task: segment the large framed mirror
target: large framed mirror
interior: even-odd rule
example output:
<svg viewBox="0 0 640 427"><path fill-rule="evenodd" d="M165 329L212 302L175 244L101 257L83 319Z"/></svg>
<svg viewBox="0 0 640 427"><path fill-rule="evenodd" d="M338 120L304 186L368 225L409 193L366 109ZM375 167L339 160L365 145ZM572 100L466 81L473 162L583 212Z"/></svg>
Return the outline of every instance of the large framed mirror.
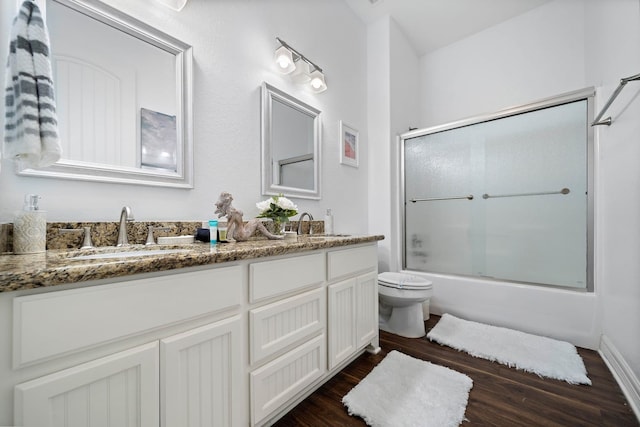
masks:
<svg viewBox="0 0 640 427"><path fill-rule="evenodd" d="M46 18L50 36L52 65L56 95L58 120L63 156L56 164L45 168L28 169L17 163L17 171L19 175L184 188L193 188L192 93L192 48L187 44L122 12L96 0L46 0Z"/></svg>
<svg viewBox="0 0 640 427"><path fill-rule="evenodd" d="M286 196L313 199L320 199L320 133L321 127L319 110L264 82L262 88L262 133L261 137L262 165L262 193L268 195L282 194Z"/></svg>

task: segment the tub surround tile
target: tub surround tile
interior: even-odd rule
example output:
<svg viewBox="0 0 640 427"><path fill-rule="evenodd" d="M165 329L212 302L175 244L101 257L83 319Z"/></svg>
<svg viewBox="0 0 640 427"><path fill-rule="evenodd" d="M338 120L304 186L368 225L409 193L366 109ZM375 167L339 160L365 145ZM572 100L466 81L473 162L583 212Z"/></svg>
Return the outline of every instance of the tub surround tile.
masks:
<svg viewBox="0 0 640 427"><path fill-rule="evenodd" d="M297 240L275 240L257 239L244 242L218 243L213 250L208 243L196 243L189 245L157 245L148 247L141 244L135 244L123 249L127 251L166 248L188 249L188 252L172 253L130 258L106 258L91 260L74 260L74 256L115 251L113 247L105 247L88 250L70 250L63 242L58 249L51 249L41 254L21 255L5 254L0 256L0 292L5 292L127 276L135 274L172 270L181 268L222 263L255 258L293 254L310 250L346 246L385 239L383 235L372 235L317 238L300 235ZM144 242L146 238L146 226L141 233L135 226L129 236L135 236L135 242ZM181 230L187 230L194 224L198 227L201 223L170 223L180 224ZM107 224L103 229L110 237L103 241L111 241L110 228ZM72 247L77 248L82 238L76 236L79 241L70 241ZM73 223L74 227L61 228L77 228L89 223ZM95 245L103 240L94 240ZM61 234L66 238L69 234Z"/></svg>

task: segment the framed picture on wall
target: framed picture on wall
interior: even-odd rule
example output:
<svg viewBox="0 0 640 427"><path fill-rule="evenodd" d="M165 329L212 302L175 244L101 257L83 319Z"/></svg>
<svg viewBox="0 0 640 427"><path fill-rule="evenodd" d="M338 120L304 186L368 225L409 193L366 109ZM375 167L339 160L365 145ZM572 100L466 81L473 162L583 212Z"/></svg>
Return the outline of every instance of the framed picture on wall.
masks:
<svg viewBox="0 0 640 427"><path fill-rule="evenodd" d="M359 133L356 129L340 120L340 163L357 168L359 164Z"/></svg>

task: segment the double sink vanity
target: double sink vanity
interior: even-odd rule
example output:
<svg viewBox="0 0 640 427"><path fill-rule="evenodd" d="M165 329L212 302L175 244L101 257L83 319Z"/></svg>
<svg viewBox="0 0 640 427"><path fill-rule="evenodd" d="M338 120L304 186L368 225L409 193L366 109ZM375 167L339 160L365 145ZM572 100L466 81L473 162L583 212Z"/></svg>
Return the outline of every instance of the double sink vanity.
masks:
<svg viewBox="0 0 640 427"><path fill-rule="evenodd" d="M297 240L259 240L209 245L102 247L90 250L50 250L45 254L23 255L0 255L0 349L0 424L43 427L62 425L93 425L90 421L110 419L113 425L170 426L198 425L225 426L270 425L365 350L378 351L377 243L383 236L298 236Z"/></svg>

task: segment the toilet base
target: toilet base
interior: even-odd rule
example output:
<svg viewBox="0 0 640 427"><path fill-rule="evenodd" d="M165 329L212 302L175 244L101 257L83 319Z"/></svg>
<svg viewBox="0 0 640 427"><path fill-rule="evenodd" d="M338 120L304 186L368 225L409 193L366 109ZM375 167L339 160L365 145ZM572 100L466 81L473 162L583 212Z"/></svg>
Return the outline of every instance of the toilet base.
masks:
<svg viewBox="0 0 640 427"><path fill-rule="evenodd" d="M418 303L407 307L393 307L391 314L388 318L380 316L379 328L384 331L408 338L420 338L426 336L426 331L424 325L422 304Z"/></svg>

